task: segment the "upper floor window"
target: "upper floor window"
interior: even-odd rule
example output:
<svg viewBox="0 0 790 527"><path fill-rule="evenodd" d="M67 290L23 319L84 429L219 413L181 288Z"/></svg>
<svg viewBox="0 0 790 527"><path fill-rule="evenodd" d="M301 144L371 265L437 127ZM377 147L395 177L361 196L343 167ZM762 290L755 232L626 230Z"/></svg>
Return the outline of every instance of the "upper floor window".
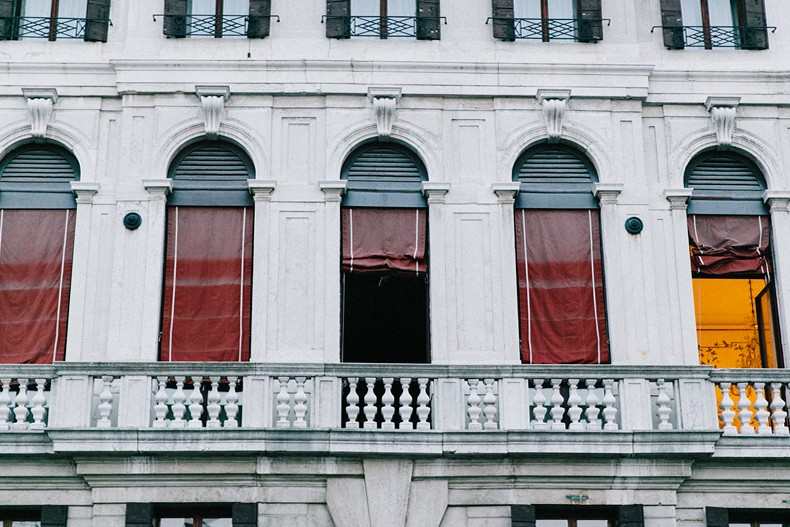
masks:
<svg viewBox="0 0 790 527"><path fill-rule="evenodd" d="M581 42L596 42L602 39L602 15L601 0L493 0L493 18L494 37L504 40L526 39L539 40L546 42L560 40L573 40Z"/></svg>
<svg viewBox="0 0 790 527"><path fill-rule="evenodd" d="M172 163L170 173L173 183L173 190L168 200L165 275L163 298L160 355L161 361L249 361L252 263L253 202L248 190L248 179L255 177L252 162L242 150L225 141L204 141L188 146Z"/></svg>
<svg viewBox="0 0 790 527"><path fill-rule="evenodd" d="M11 40L35 38L41 38L53 41L59 39L82 39L86 41L106 41L109 23L110 0L0 0L0 40Z"/></svg>
<svg viewBox="0 0 790 527"><path fill-rule="evenodd" d="M441 21L439 0L327 0L327 9L325 18L327 38L371 37L383 39L399 37L415 38L421 40L434 40L440 38L440 25Z"/></svg>
<svg viewBox="0 0 790 527"><path fill-rule="evenodd" d="M671 49L681 49L685 47L699 47L707 49L723 47L746 49L768 49L768 30L764 4L764 0L661 0L663 37L665 46Z"/></svg>
<svg viewBox="0 0 790 527"><path fill-rule="evenodd" d="M609 362L609 354L605 312L599 212L592 190L597 178L596 171L585 155L570 146L544 143L527 150L516 163L513 170L513 180L521 183L515 215L516 253L522 362L536 364L587 363L597 364Z"/></svg>
<svg viewBox="0 0 790 527"><path fill-rule="evenodd" d="M79 179L79 167L75 158L63 148L49 145L28 145L14 150L0 162L0 363L48 364L64 360L73 252L76 202L69 182Z"/></svg>
<svg viewBox="0 0 790 527"><path fill-rule="evenodd" d="M511 519L513 527L644 527L644 521L643 507L639 505L605 506L589 506L577 505L569 507L546 505L540 506L518 505L511 507Z"/></svg>
<svg viewBox="0 0 790 527"><path fill-rule="evenodd" d="M177 38L192 37L208 37L212 38L233 37L264 38L270 34L271 0L165 0L164 9L164 34L169 37Z"/></svg>
<svg viewBox="0 0 790 527"><path fill-rule="evenodd" d="M695 157L686 169L685 180L686 186L694 189L688 208L688 231L700 362L718 367L741 368L781 367L782 357L778 352L779 328L776 322L775 295L770 241L771 236L768 212L762 198L766 185L759 168L749 159L735 152L707 151Z"/></svg>
<svg viewBox="0 0 790 527"><path fill-rule="evenodd" d="M764 508L756 509L731 509L712 507L706 507L706 527L790 527L790 511L779 509L768 509Z"/></svg>
<svg viewBox="0 0 790 527"><path fill-rule="evenodd" d="M342 170L341 177L349 182L343 202L341 231L342 247L342 360L346 362L429 363L427 205L421 191L421 182L428 178L422 161L410 150L392 143L369 143L352 152Z"/></svg>

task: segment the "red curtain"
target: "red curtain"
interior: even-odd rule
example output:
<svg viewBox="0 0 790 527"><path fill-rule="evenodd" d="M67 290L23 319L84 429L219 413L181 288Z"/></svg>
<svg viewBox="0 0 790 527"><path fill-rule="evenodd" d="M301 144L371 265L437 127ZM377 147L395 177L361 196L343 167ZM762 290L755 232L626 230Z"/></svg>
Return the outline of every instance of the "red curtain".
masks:
<svg viewBox="0 0 790 527"><path fill-rule="evenodd" d="M530 210L518 209L515 220L521 345L523 362L538 364L604 363L609 362L605 315L599 215L597 210Z"/></svg>
<svg viewBox="0 0 790 527"><path fill-rule="evenodd" d="M160 361L248 361L250 353L250 325L253 212L251 208L233 207L169 207L168 215L165 282Z"/></svg>
<svg viewBox="0 0 790 527"><path fill-rule="evenodd" d="M75 210L1 210L0 215L0 363L29 364L48 364L64 360L75 225Z"/></svg>
<svg viewBox="0 0 790 527"><path fill-rule="evenodd" d="M688 228L691 251L691 259L692 271L700 276L718 277L747 274L768 274L770 258L769 248L770 230L768 216L724 216L690 215L688 219Z"/></svg>
<svg viewBox="0 0 790 527"><path fill-rule="evenodd" d="M427 272L426 248L427 244L427 211L423 209L388 209L344 208L342 212L342 270L352 272L386 272L423 273Z"/></svg>

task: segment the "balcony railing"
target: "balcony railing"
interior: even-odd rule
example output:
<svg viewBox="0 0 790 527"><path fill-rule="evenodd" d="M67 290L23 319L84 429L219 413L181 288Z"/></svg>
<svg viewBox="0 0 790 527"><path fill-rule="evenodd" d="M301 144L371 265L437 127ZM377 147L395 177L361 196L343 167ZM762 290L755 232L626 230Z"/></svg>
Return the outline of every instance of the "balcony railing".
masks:
<svg viewBox="0 0 790 527"><path fill-rule="evenodd" d="M651 32L661 28L665 34L671 35L672 47L677 48L689 47L710 49L715 48L737 48L752 49L760 47L760 43L769 30L774 33L777 28L773 26L758 27L746 26L676 26L670 27L654 26Z"/></svg>
<svg viewBox="0 0 790 527"><path fill-rule="evenodd" d="M596 34L595 28L599 28L605 23L609 26L611 19L586 19L528 18L513 18L489 17L485 23L492 21L499 24L506 23L512 23L514 28L512 38L520 39L550 41L557 40L567 40L591 42L596 42L602 38Z"/></svg>
<svg viewBox="0 0 790 527"><path fill-rule="evenodd" d="M610 366L495 366L465 367L420 365L291 365L182 363L126 364L102 363L60 363L54 366L0 365L0 431L31 431L51 429L146 429L194 429L267 428L278 430L337 429L459 432L468 431L550 431L599 433L621 431L722 430L725 435L788 436L787 392L790 388L790 370L712 370L706 367L674 368Z"/></svg>
<svg viewBox="0 0 790 527"><path fill-rule="evenodd" d="M417 38L418 25L422 23L439 24L440 22L446 24L446 17L387 16L326 16L322 16L322 21L340 23L349 29L348 36L353 37L394 38Z"/></svg>
<svg viewBox="0 0 790 527"><path fill-rule="evenodd" d="M51 40L62 39L84 39L86 26L88 21L86 18L61 18L39 17L8 17L3 19L5 26L5 35L13 35L18 39L42 38Z"/></svg>

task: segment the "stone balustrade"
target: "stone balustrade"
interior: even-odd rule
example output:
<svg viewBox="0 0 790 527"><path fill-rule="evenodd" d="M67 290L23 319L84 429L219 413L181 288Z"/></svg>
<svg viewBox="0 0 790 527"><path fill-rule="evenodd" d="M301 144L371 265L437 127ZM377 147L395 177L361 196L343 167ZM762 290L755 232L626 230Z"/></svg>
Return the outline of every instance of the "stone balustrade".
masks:
<svg viewBox="0 0 790 527"><path fill-rule="evenodd" d="M726 435L789 435L787 393L790 383L790 370L713 370L707 367L558 366L337 365L161 363L146 364L94 363L59 363L53 366L0 365L0 431L32 431L50 429L201 429L258 428L279 430L322 429L461 432L516 431L580 432L720 430Z"/></svg>

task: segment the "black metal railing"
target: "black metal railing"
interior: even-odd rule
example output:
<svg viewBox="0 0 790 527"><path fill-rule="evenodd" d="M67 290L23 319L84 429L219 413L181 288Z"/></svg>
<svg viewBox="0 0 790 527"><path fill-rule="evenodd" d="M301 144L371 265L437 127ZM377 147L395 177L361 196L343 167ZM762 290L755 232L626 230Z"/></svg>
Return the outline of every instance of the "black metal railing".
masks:
<svg viewBox="0 0 790 527"><path fill-rule="evenodd" d="M610 25L611 19L580 19L576 18L570 19L546 18L514 18L490 17L486 20L486 24L492 21L498 24L513 24L514 29L510 39L520 39L550 41L555 40L567 40L591 42L596 42L602 39L601 29L604 24Z"/></svg>
<svg viewBox="0 0 790 527"><path fill-rule="evenodd" d="M13 35L14 39L40 38L49 40L64 39L84 39L86 27L88 20L84 18L62 18L40 17L7 17L3 19L5 24L4 35Z"/></svg>
<svg viewBox="0 0 790 527"><path fill-rule="evenodd" d="M249 37L251 29L255 32L257 21L253 20L253 28L251 28L251 18L247 15L216 15L212 14L204 15L199 14L177 15L154 14L152 19L156 21L157 17L172 18L173 35L179 38L186 37L210 37L214 38L233 37ZM267 15L266 18L280 22L280 15ZM252 17L256 20L264 17Z"/></svg>
<svg viewBox="0 0 790 527"><path fill-rule="evenodd" d="M323 16L321 21L339 22L349 29L349 37L398 38L402 37L409 38L417 37L418 27L421 23L428 23L437 24L442 23L447 24L446 17L387 16Z"/></svg>
<svg viewBox="0 0 790 527"><path fill-rule="evenodd" d="M654 26L650 32L660 29L671 35L672 47L677 48L691 47L708 49L717 48L736 48L751 49L763 47L767 31L775 32L777 28L773 26L756 27L750 26Z"/></svg>

